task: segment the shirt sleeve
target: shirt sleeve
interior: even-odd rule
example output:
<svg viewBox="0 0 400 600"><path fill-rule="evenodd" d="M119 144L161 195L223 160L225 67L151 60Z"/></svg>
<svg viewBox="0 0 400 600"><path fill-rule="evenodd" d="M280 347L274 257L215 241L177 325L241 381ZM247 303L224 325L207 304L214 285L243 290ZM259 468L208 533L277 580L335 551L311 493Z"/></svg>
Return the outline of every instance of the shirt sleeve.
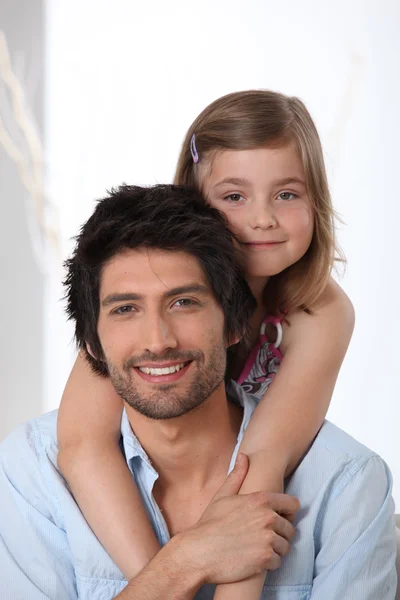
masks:
<svg viewBox="0 0 400 600"><path fill-rule="evenodd" d="M78 598L76 590L74 573L66 533L57 521L54 495L48 486L39 455L27 424L14 432L0 445L0 583L2 600L74 600Z"/></svg>
<svg viewBox="0 0 400 600"><path fill-rule="evenodd" d="M396 547L394 516L394 503L391 496L392 486L392 476L385 462L377 456L371 456L361 466L357 465L345 472L337 483L337 487L320 517L316 535L315 577L311 596L312 600L341 600L345 598L349 600L394 600L397 582L395 565Z"/></svg>

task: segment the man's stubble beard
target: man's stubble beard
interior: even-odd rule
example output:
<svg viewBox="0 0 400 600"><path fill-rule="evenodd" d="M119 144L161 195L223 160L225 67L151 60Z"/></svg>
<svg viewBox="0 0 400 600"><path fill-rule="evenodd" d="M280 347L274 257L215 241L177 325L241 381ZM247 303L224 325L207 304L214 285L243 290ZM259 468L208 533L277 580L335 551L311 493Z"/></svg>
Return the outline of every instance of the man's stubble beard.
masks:
<svg viewBox="0 0 400 600"><path fill-rule="evenodd" d="M124 365L123 372L107 361L111 381L117 392L128 405L146 417L156 420L162 420L180 417L203 404L219 386L224 379L226 368L226 347L215 344L211 350L208 364L204 364L204 355L200 352L192 353L194 359L189 369L195 369L188 389L178 392L177 384L159 384L154 392L145 397L141 396L133 382L133 376L131 363L135 364L134 360L129 361ZM163 360L177 360L187 361L188 357L172 353L164 356Z"/></svg>

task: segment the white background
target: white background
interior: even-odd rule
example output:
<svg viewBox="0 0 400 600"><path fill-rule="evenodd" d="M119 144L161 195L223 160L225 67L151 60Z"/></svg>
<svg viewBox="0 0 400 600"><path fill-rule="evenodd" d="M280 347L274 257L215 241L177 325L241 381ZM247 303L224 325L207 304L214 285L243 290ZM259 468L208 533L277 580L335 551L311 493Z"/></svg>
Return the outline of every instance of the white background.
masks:
<svg viewBox="0 0 400 600"><path fill-rule="evenodd" d="M209 102L226 93L251 88L267 88L298 96L305 101L321 134L334 203L347 225L339 230L339 238L349 262L342 284L355 305L357 321L353 340L339 378L329 414L331 420L383 456L394 473L397 505L400 501L399 383L400 293L399 283L400 193L400 153L398 139L400 131L400 3L396 0L285 0L202 0L198 3L181 0L136 2L125 0L71 0L64 2L48 1L46 64L46 134L49 190L58 210L65 257L72 247L70 239L93 210L93 200L110 187L124 182L142 184L171 181L182 138L191 121ZM60 259L53 257L47 284L46 315L46 355L44 411L57 407L74 356L71 328L65 325L62 302Z"/></svg>

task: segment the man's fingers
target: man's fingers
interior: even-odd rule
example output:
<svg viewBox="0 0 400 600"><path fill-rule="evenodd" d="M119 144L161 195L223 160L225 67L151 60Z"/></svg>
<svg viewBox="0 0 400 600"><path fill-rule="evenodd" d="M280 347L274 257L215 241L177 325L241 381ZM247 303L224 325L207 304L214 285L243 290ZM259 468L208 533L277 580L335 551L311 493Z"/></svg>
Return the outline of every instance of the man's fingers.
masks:
<svg viewBox="0 0 400 600"><path fill-rule="evenodd" d="M278 516L274 527L274 531L280 536L286 540L290 542L293 538L295 534L295 529L293 525L284 517Z"/></svg>
<svg viewBox="0 0 400 600"><path fill-rule="evenodd" d="M268 503L271 509L277 513L283 516L289 520L297 513L300 507L300 503L296 497L285 494L277 493L268 493Z"/></svg>
<svg viewBox="0 0 400 600"><path fill-rule="evenodd" d="M277 534L274 538L272 546L275 553L281 557L285 556L289 553L290 549L290 545L288 541L282 537L278 535Z"/></svg>
<svg viewBox="0 0 400 600"><path fill-rule="evenodd" d="M285 556L289 553L290 549L290 545L288 541L279 535L275 533L273 535L271 549L272 552L267 561L265 568L270 571L273 571L279 568L281 564L281 558Z"/></svg>
<svg viewBox="0 0 400 600"><path fill-rule="evenodd" d="M215 495L213 499L214 500L224 497L238 494L244 480L247 474L249 466L249 461L248 456L242 453L239 453L236 460L234 468L231 472L226 479L224 483L219 490Z"/></svg>
<svg viewBox="0 0 400 600"><path fill-rule="evenodd" d="M295 514L285 514L285 519L286 519L291 523L293 523L295 519Z"/></svg>
<svg viewBox="0 0 400 600"><path fill-rule="evenodd" d="M274 551L266 563L265 568L269 571L274 571L278 569L281 565L281 559L279 555L275 552Z"/></svg>

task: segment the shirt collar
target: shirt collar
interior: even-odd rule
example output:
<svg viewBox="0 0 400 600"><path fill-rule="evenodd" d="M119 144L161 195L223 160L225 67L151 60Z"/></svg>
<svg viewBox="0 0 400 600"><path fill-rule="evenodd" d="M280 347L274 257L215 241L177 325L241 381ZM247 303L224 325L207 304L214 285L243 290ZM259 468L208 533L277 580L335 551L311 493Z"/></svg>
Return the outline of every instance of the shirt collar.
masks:
<svg viewBox="0 0 400 600"><path fill-rule="evenodd" d="M247 393L235 381L230 381L227 386L227 395L230 400L241 405L244 409L242 423L238 434L237 441L231 460L229 468L229 472L231 471L235 462L238 450L249 422L258 402L255 396ZM122 446L127 462L132 472L132 463L134 458L139 457L152 472L157 475L148 456L131 428L129 420L125 409L124 408L121 423Z"/></svg>
<svg viewBox="0 0 400 600"><path fill-rule="evenodd" d="M127 462L132 472L132 463L135 458L138 457L143 461L148 468L156 474L156 473L147 454L140 443L137 437L132 430L127 413L125 407L122 414L121 426L122 442L122 447Z"/></svg>

